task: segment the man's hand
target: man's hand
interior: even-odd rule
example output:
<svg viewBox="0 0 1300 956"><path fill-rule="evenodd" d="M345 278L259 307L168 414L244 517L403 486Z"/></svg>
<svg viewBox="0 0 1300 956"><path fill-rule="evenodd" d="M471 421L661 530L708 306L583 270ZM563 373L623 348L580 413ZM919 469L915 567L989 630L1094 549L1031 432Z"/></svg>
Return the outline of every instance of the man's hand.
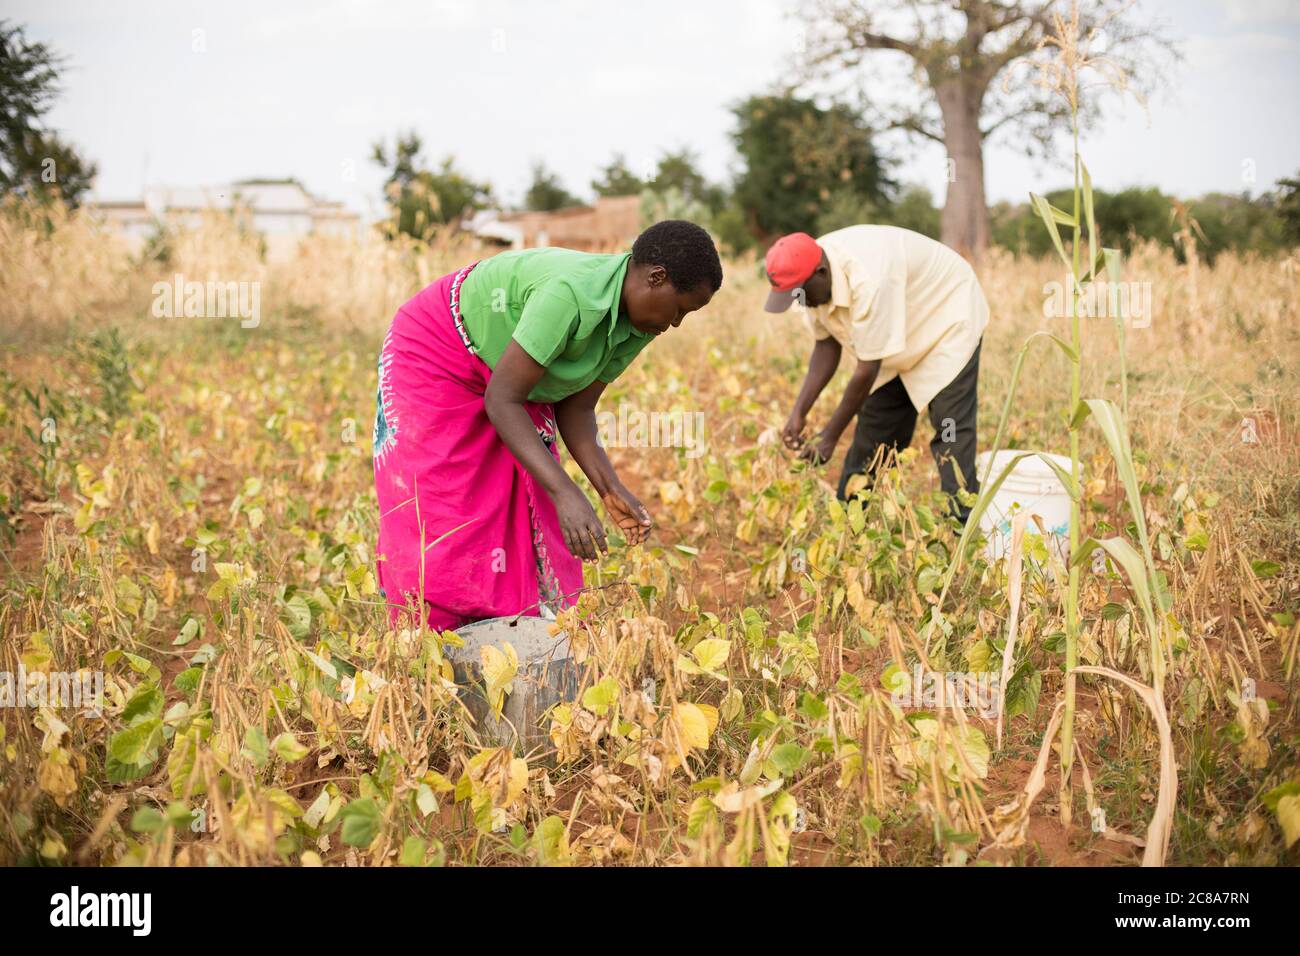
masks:
<svg viewBox="0 0 1300 956"><path fill-rule="evenodd" d="M634 546L646 541L652 526L652 521L646 508L626 487L620 483L613 486L609 492L601 499L609 515L629 544Z"/></svg>
<svg viewBox="0 0 1300 956"><path fill-rule="evenodd" d="M831 437L824 431L819 433L803 447L799 454L800 459L808 461L815 465L820 465L830 460L834 455L839 436Z"/></svg>
<svg viewBox="0 0 1300 956"><path fill-rule="evenodd" d="M798 451L804 444L803 432L806 426L805 418L796 412L792 412L785 425L782 432L782 438L786 448Z"/></svg>

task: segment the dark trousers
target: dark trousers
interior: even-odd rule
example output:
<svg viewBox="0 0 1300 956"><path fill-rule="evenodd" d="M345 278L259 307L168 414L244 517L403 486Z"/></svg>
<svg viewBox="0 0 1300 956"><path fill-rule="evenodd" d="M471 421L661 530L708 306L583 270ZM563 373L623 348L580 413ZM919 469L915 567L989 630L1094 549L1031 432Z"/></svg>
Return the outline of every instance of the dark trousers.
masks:
<svg viewBox="0 0 1300 956"><path fill-rule="evenodd" d="M929 446L939 469L942 490L948 495L952 511L964 524L971 511L955 498L959 485L957 470L961 472L963 488L976 493L979 487L975 470L977 398L980 344L962 371L929 402L929 419L936 432ZM900 378L896 377L869 395L859 411L853 442L847 454L838 489L838 498L847 500L846 486L853 475L864 474L872 481L876 468L892 453L910 446L917 419L917 412Z"/></svg>

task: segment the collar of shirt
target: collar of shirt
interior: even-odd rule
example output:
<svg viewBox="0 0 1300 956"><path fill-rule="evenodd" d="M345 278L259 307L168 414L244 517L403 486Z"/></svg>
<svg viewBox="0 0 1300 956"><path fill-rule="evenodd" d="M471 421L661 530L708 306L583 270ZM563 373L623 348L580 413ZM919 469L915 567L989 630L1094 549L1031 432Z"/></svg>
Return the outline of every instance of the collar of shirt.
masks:
<svg viewBox="0 0 1300 956"><path fill-rule="evenodd" d="M851 292L846 270L847 264L844 255L832 244L826 244L822 246L827 257L831 279L831 298L829 302L817 307L806 307L805 311L811 316L824 321L835 308L848 308L851 304Z"/></svg>
<svg viewBox="0 0 1300 956"><path fill-rule="evenodd" d="M616 345L630 336L641 338L648 338L648 333L639 332L631 323L625 312L621 312L619 308L624 281L630 264L631 253L624 253L615 269L612 278L605 291L607 298L603 298L600 304L608 313L610 317L607 334L607 339L611 345Z"/></svg>

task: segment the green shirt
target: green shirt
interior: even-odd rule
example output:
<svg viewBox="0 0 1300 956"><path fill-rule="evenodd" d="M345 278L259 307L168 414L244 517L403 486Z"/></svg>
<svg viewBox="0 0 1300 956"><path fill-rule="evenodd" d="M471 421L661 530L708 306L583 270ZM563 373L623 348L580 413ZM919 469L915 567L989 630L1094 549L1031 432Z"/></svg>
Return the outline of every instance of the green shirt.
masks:
<svg viewBox="0 0 1300 956"><path fill-rule="evenodd" d="M478 263L463 283L460 301L462 322L479 356L493 369L512 338L547 371L528 396L531 401L555 402L581 391L596 380L611 382L621 374L653 336L635 330L625 314L618 314L618 304L631 253L609 255L584 253L560 248L540 248L498 254Z"/></svg>

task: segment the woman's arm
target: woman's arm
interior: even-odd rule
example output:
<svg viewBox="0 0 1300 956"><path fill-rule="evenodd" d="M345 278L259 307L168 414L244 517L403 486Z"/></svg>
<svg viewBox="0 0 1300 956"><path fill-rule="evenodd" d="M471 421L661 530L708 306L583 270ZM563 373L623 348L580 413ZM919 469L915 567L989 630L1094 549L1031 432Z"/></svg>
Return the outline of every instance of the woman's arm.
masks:
<svg viewBox="0 0 1300 956"><path fill-rule="evenodd" d="M564 471L538 436L533 423L524 406L528 395L545 374L545 367L538 363L515 341L511 340L495 366L484 396L485 411L507 448L555 503L566 545L574 556L594 560L600 551L607 550L604 529L585 495Z"/></svg>
<svg viewBox="0 0 1300 956"><path fill-rule="evenodd" d="M626 536L630 544L639 544L647 536L651 523L647 510L622 483L598 439L595 409L607 383L597 380L582 391L562 400L555 405L557 425L566 447L589 480L612 517Z"/></svg>
<svg viewBox="0 0 1300 956"><path fill-rule="evenodd" d="M830 336L817 340L813 349L805 379L783 431L783 438L787 447L797 450L802 444L802 435L806 422L806 417L825 387L833 377L839 365L841 354L841 345Z"/></svg>

